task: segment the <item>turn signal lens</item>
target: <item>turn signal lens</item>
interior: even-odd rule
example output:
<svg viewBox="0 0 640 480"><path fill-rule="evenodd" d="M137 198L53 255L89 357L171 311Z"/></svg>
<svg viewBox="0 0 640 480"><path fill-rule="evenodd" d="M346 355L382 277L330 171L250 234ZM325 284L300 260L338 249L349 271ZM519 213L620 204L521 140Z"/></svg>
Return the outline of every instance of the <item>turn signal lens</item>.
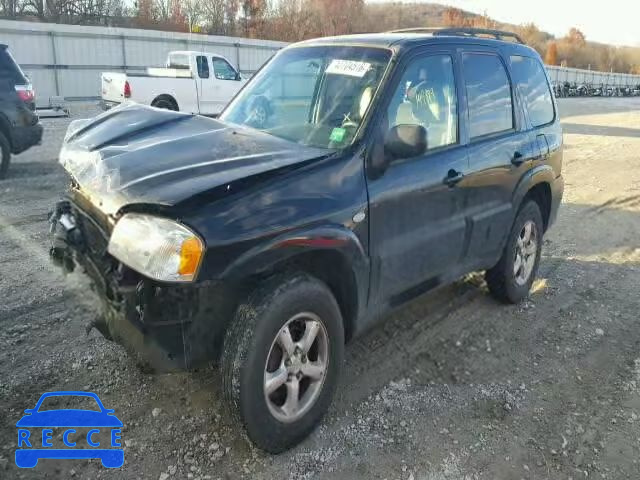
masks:
<svg viewBox="0 0 640 480"><path fill-rule="evenodd" d="M194 276L199 266L203 250L202 242L197 237L192 237L183 241L180 252L180 261L178 270L178 274L182 276Z"/></svg>

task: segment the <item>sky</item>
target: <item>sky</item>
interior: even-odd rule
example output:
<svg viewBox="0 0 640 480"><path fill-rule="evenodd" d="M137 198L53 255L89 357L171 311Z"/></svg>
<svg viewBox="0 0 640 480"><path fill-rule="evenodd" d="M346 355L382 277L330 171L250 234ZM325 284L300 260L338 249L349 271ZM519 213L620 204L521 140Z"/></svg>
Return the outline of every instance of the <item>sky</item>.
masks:
<svg viewBox="0 0 640 480"><path fill-rule="evenodd" d="M426 2L448 5L481 14L486 13L491 17L499 21L517 24L533 22L541 29L558 37L566 34L571 27L577 27L583 32L588 40L616 45L640 46L640 0L609 0L603 1L587 0L426 0ZM384 0L366 0L370 2L379 2ZM422 0L405 1L406 4Z"/></svg>

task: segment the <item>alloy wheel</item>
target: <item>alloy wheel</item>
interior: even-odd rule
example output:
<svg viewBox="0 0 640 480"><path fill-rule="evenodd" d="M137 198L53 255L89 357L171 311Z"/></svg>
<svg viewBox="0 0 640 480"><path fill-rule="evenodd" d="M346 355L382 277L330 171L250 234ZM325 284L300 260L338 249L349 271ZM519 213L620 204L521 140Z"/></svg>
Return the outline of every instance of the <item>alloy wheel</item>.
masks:
<svg viewBox="0 0 640 480"><path fill-rule="evenodd" d="M538 243L538 237L536 225L532 220L528 220L523 226L516 240L515 253L515 257L513 265L513 270L515 281L520 286L526 284L530 277L534 268L536 260Z"/></svg>
<svg viewBox="0 0 640 480"><path fill-rule="evenodd" d="M303 417L317 400L322 389L327 371L329 359L329 339L325 326L318 316L310 312L302 312L290 318L280 330L271 345L264 372L264 395L270 412L278 420L285 423L291 423Z"/></svg>

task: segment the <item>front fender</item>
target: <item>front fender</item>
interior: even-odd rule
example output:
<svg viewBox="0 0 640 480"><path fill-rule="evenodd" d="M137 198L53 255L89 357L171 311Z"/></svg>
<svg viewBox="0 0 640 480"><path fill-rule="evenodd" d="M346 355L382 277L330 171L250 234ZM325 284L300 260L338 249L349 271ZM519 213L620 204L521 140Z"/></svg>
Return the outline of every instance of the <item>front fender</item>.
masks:
<svg viewBox="0 0 640 480"><path fill-rule="evenodd" d="M361 242L356 234L351 230L341 225L332 225L328 226L320 226L287 232L252 248L241 255L227 266L219 276L222 281L240 281L254 275L268 272L302 255L329 251L339 254L351 270L357 291L357 306L359 312L363 312L368 298L369 278L369 259Z"/></svg>

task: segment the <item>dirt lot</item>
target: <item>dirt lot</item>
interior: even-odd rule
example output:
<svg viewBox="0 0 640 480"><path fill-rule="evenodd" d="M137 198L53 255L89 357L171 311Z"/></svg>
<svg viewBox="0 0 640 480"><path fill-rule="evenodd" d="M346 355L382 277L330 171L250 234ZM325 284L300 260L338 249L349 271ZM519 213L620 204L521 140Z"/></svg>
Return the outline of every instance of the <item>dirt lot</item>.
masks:
<svg viewBox="0 0 640 480"><path fill-rule="evenodd" d="M168 479L265 478L462 479L640 479L640 333L640 99L564 99L560 105L566 134L565 167L566 191L558 222L545 239L540 275L529 302L508 308L493 301L477 275L418 300L390 318L385 324L349 346L339 395L322 427L298 448L275 457L253 449L226 415L215 369L168 375L140 374L121 348L104 340L95 330L87 336L84 328L93 316L93 301L69 279L65 279L48 263L46 213L64 186L64 177L55 159L68 120L45 120L45 144L16 158L8 177L0 186L0 478L134 478ZM117 470L105 470L98 461L41 461L34 470L17 470L13 457L17 442L15 423L45 390L92 390L124 421L125 465Z"/></svg>

